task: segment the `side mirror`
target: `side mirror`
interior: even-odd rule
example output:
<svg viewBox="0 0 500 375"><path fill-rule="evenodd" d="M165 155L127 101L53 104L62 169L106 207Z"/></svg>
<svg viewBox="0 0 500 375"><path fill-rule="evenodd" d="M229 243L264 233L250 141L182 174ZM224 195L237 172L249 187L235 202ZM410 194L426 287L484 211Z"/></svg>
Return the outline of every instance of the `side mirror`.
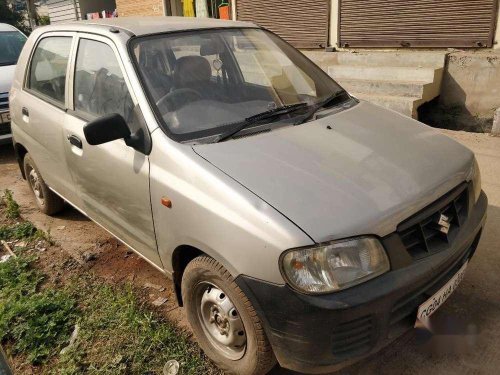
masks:
<svg viewBox="0 0 500 375"><path fill-rule="evenodd" d="M125 120L120 114L112 113L101 117L95 120L89 122L83 127L83 131L88 144L93 145L97 145L120 139L124 139L131 136L131 132Z"/></svg>

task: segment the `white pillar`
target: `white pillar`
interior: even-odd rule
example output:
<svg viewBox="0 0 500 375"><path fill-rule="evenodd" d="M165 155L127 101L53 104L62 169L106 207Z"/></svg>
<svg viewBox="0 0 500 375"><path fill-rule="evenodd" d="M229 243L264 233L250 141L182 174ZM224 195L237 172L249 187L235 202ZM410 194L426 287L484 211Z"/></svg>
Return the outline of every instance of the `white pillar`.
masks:
<svg viewBox="0 0 500 375"><path fill-rule="evenodd" d="M496 136L500 136L500 108L499 108L495 111L494 116L493 125L492 129L491 134Z"/></svg>
<svg viewBox="0 0 500 375"><path fill-rule="evenodd" d="M232 20L236 21L235 20L237 19L236 12L236 0L231 0L231 12Z"/></svg>
<svg viewBox="0 0 500 375"><path fill-rule="evenodd" d="M329 46L338 47L338 43L339 39L338 30L339 10L340 12L339 5L339 0L331 0L330 18L329 27Z"/></svg>
<svg viewBox="0 0 500 375"><path fill-rule="evenodd" d="M500 6L498 6L497 12L496 31L494 39L494 43L493 47L496 49L500 49Z"/></svg>

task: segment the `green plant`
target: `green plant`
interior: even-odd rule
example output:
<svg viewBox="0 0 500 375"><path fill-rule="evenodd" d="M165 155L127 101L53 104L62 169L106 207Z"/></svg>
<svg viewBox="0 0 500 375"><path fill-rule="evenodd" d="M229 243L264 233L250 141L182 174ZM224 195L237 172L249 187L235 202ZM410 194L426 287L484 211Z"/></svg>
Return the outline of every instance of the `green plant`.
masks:
<svg viewBox="0 0 500 375"><path fill-rule="evenodd" d="M44 276L38 271L31 267L31 264L34 260L34 258L24 257L19 257L17 258L12 258L8 261L0 264L0 300L2 304L7 299L10 297L22 296L35 293L38 285L44 280Z"/></svg>
<svg viewBox="0 0 500 375"><path fill-rule="evenodd" d="M75 346L61 357L58 366L53 368L53 374L134 374L161 373L162 366L170 359L177 359L181 365L181 374L207 374L220 373L204 358L199 349L188 340L184 333L158 315L140 304L131 286L123 287L116 287L104 284L100 280L90 277L80 278L73 288L78 293L83 315L79 321L80 329L79 337Z"/></svg>
<svg viewBox="0 0 500 375"><path fill-rule="evenodd" d="M31 29L25 25L24 21L25 19L24 15L8 5L7 1L3 0L0 3L0 23L7 23L12 25L24 32L25 34L29 34L31 31Z"/></svg>
<svg viewBox="0 0 500 375"><path fill-rule="evenodd" d="M8 188L4 192L3 198L2 200L5 205L6 209L5 216L10 219L15 219L20 217L20 210L19 205L14 199L12 193Z"/></svg>
<svg viewBox="0 0 500 375"><path fill-rule="evenodd" d="M50 23L50 17L46 15L41 15L37 14L37 24L40 26L49 25Z"/></svg>
<svg viewBox="0 0 500 375"><path fill-rule="evenodd" d="M34 237L38 232L36 227L29 221L25 221L11 226L8 225L0 226L0 240L13 240L30 239Z"/></svg>
<svg viewBox="0 0 500 375"><path fill-rule="evenodd" d="M5 262L0 264L0 342L9 342L14 353L21 353L26 355L27 360L34 364L40 364L56 354L67 341L77 316L75 306L75 301L67 292L48 289L37 291L40 284L44 279L44 275L32 268L33 258L12 258Z"/></svg>

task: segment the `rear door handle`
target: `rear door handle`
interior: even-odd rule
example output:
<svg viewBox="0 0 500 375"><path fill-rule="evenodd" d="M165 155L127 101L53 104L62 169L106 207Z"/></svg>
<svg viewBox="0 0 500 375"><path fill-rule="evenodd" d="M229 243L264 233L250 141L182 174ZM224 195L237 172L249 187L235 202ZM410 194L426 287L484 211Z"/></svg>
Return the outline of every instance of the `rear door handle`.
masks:
<svg viewBox="0 0 500 375"><path fill-rule="evenodd" d="M27 108L25 107L23 107L22 110L22 115L25 116L29 117L29 112Z"/></svg>
<svg viewBox="0 0 500 375"><path fill-rule="evenodd" d="M76 136L74 135L69 135L67 138L70 143L71 144L76 147L82 149L83 147L82 141Z"/></svg>

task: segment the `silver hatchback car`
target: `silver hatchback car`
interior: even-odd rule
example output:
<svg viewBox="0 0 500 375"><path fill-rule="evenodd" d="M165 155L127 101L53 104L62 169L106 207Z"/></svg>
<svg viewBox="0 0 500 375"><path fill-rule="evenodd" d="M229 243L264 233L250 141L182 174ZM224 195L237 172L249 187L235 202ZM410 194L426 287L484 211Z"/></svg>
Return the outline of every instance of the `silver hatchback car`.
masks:
<svg viewBox="0 0 500 375"><path fill-rule="evenodd" d="M334 371L376 351L413 326L417 319L427 325L430 316L457 286L478 243L486 215L487 199L481 189L480 174L472 151L417 121L353 98L309 59L272 33L249 23L167 17L110 19L42 27L33 31L20 56L10 97L14 143L21 171L34 193L38 205L45 214L55 214L68 202L130 247L173 280L177 296L205 353L227 373L246 375L267 373L277 361L281 366L301 372L317 373Z"/></svg>

